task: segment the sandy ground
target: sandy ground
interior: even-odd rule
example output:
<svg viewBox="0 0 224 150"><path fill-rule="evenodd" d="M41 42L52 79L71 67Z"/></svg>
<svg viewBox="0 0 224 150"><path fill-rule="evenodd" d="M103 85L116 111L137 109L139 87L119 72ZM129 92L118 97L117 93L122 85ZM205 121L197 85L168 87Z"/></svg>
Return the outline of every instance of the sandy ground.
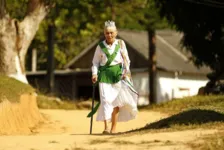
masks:
<svg viewBox="0 0 224 150"><path fill-rule="evenodd" d="M163 132L149 133L151 132L120 135L102 135L103 123L101 122L96 122L94 117L93 128L93 134L89 135L90 118L85 118L89 111L85 110L68 111L62 110L40 110L48 120L43 124L38 127L33 129L33 134L29 135L0 136L0 150L88 150L109 149L113 150L116 149L120 150L127 149L134 149L167 150L186 150L191 149L188 144L189 142L194 141L200 137L206 135L210 134L214 134L217 130L199 130L201 129L173 132ZM168 116L157 112L141 111L136 119L131 121L122 123L118 123L117 132L123 132L142 127L148 123L156 121Z"/></svg>

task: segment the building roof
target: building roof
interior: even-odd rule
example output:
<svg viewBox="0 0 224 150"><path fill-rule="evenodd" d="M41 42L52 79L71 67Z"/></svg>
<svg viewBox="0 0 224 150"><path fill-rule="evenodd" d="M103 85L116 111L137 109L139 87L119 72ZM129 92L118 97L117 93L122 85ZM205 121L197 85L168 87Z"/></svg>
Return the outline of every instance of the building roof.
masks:
<svg viewBox="0 0 224 150"><path fill-rule="evenodd" d="M192 73L207 74L211 70L207 67L202 67L199 69L190 61L188 59L188 54L181 50L180 39L181 41L182 35L182 34L172 30L157 30L156 33L156 52L157 68L158 68L169 71L175 71ZM142 58L146 60L147 63L148 59L148 51L149 47L148 40L148 35L146 31L121 30L119 30L118 33L118 38L120 38L124 40L127 46L128 48L128 46L135 50L136 52L142 56L139 60L139 62ZM85 49L79 55L73 59L67 64L66 63L65 68L72 68L71 66L73 65L91 50L93 50L100 40L101 39L98 39L95 41Z"/></svg>
<svg viewBox="0 0 224 150"><path fill-rule="evenodd" d="M63 67L66 69L73 65L76 61L80 59L93 47L99 43L100 39L97 39L93 42L83 50L82 50L80 54L75 57Z"/></svg>

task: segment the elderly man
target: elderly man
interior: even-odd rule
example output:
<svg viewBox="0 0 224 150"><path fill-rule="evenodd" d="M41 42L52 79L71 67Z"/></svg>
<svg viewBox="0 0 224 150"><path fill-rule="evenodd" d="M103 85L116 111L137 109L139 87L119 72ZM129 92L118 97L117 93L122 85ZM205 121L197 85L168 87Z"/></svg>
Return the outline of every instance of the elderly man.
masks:
<svg viewBox="0 0 224 150"><path fill-rule="evenodd" d="M138 111L137 108L137 100L138 96L136 92L132 87L132 83L129 76L130 72L129 68L130 62L126 46L123 40L116 39L118 33L115 24L115 22L111 21L106 21L104 29L105 40L101 41L96 48L94 56L92 62L93 63L92 68L92 82L94 83L99 82L100 100L100 105L97 116L96 121L104 121L104 129L103 134L108 134L116 132L116 125L117 121L127 121L135 118ZM108 124L109 120L112 122L111 129L109 129Z"/></svg>

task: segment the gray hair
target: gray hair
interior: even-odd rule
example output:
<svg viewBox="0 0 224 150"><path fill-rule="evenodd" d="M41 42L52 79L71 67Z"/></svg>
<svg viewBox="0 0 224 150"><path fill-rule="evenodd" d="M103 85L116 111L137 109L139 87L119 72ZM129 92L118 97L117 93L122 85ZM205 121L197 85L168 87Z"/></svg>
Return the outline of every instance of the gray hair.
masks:
<svg viewBox="0 0 224 150"><path fill-rule="evenodd" d="M113 27L116 28L115 22L113 21L108 20L108 21L105 22L104 30L105 29L109 27Z"/></svg>

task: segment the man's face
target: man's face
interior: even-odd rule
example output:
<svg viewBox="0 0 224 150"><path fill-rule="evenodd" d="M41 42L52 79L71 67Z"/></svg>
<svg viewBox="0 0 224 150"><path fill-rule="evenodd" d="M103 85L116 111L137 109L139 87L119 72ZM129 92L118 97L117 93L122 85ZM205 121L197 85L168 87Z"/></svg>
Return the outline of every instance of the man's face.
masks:
<svg viewBox="0 0 224 150"><path fill-rule="evenodd" d="M108 27L104 29L104 34L107 42L111 44L112 43L114 42L117 35L117 31L115 27Z"/></svg>

